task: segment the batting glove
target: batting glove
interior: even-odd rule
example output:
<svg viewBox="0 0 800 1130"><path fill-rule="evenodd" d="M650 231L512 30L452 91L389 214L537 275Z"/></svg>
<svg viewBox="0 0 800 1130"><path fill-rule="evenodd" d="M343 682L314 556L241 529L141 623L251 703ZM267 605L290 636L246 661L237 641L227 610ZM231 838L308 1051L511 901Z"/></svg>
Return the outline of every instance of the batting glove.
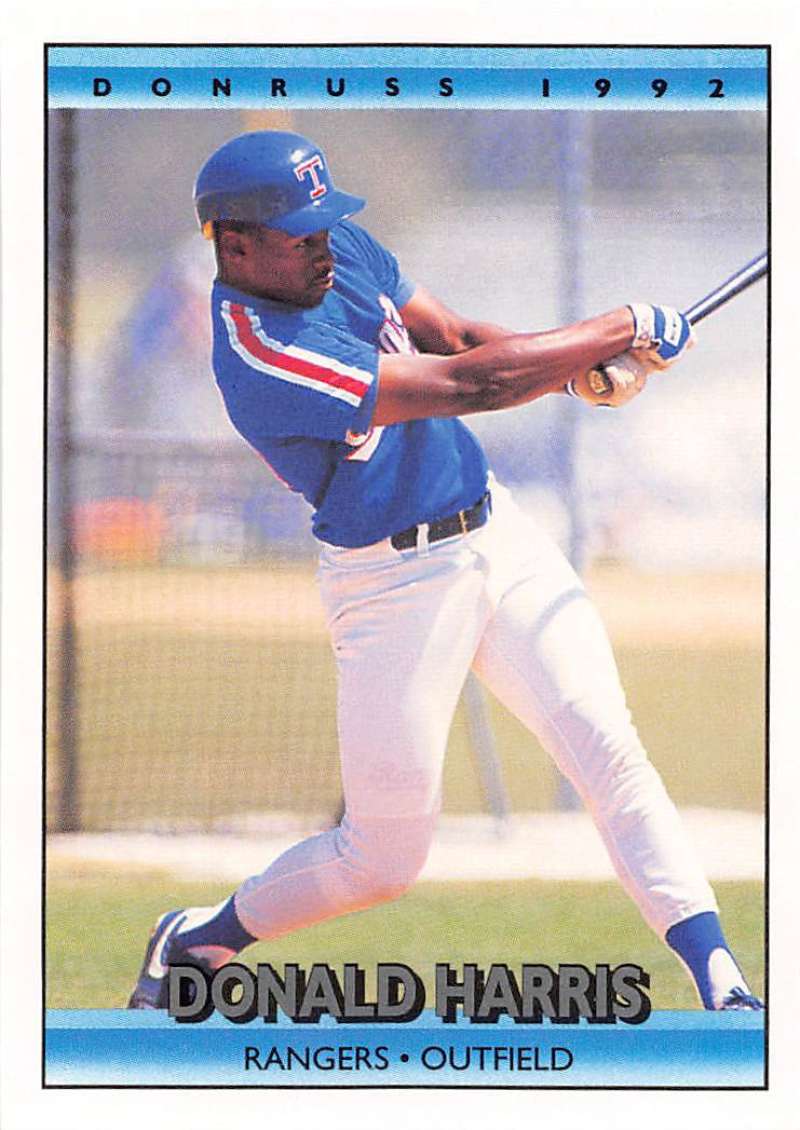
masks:
<svg viewBox="0 0 800 1130"><path fill-rule="evenodd" d="M603 366L583 374L569 382L565 388L567 394L581 399L594 406L620 407L626 404L641 392L646 384L648 374L654 367L644 362L630 350L605 363Z"/></svg>
<svg viewBox="0 0 800 1130"><path fill-rule="evenodd" d="M695 341L695 336L691 325L682 313L672 307L646 304L633 304L629 305L634 321L634 336L631 348L645 350L657 368L665 368L674 363Z"/></svg>

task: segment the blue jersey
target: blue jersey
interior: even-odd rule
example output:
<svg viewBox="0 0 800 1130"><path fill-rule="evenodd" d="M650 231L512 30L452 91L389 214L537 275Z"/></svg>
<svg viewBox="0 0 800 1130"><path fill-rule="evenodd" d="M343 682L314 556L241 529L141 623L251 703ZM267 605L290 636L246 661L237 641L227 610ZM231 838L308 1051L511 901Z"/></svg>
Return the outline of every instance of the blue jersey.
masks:
<svg viewBox="0 0 800 1130"><path fill-rule="evenodd" d="M316 538L338 546L357 547L373 543L416 524L433 521L475 504L486 489L487 463L477 440L458 418L437 418L371 427L377 393L379 353L415 351L398 311L413 295L413 287L400 273L396 259L365 231L347 220L331 229L330 246L335 262L334 284L317 307L308 309L247 295L217 281L213 288L214 370L232 423L288 487L303 494L314 510L312 526Z"/></svg>

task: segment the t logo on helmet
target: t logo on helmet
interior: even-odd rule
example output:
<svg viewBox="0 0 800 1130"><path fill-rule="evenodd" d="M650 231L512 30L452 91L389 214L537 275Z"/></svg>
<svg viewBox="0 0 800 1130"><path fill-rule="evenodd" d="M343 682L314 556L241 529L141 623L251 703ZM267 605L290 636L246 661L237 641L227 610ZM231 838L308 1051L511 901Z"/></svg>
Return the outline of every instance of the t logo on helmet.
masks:
<svg viewBox="0 0 800 1130"><path fill-rule="evenodd" d="M295 166L294 167L294 173L297 179L302 182L307 174L310 175L313 187L311 188L310 197L313 201L319 199L327 193L327 185L320 180L316 170L325 168L320 154L315 154L310 158Z"/></svg>

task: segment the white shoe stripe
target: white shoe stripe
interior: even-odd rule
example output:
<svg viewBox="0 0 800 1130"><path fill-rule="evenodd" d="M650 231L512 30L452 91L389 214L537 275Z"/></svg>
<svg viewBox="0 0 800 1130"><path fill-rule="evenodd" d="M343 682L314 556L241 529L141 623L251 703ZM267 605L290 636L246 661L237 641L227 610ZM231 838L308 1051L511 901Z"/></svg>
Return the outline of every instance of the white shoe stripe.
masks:
<svg viewBox="0 0 800 1130"><path fill-rule="evenodd" d="M167 967L161 958L167 943L185 920L185 915L179 915L168 929L163 930L162 934L153 950L147 971L148 976L156 979L163 978L167 972Z"/></svg>

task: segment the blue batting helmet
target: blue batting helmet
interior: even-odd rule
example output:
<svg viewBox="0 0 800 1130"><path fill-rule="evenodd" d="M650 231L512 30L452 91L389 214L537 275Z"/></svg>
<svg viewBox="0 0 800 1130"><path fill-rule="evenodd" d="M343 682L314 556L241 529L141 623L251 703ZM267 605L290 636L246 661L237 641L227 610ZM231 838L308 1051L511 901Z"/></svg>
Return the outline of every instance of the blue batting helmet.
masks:
<svg viewBox="0 0 800 1130"><path fill-rule="evenodd" d="M306 138L290 132L267 130L243 134L226 143L207 160L197 178L194 195L198 218L204 235L211 239L214 221L235 220L255 223L282 230L291 236L302 236L326 229L362 209L366 203L363 199L338 190L333 185L324 156L319 148Z"/></svg>

